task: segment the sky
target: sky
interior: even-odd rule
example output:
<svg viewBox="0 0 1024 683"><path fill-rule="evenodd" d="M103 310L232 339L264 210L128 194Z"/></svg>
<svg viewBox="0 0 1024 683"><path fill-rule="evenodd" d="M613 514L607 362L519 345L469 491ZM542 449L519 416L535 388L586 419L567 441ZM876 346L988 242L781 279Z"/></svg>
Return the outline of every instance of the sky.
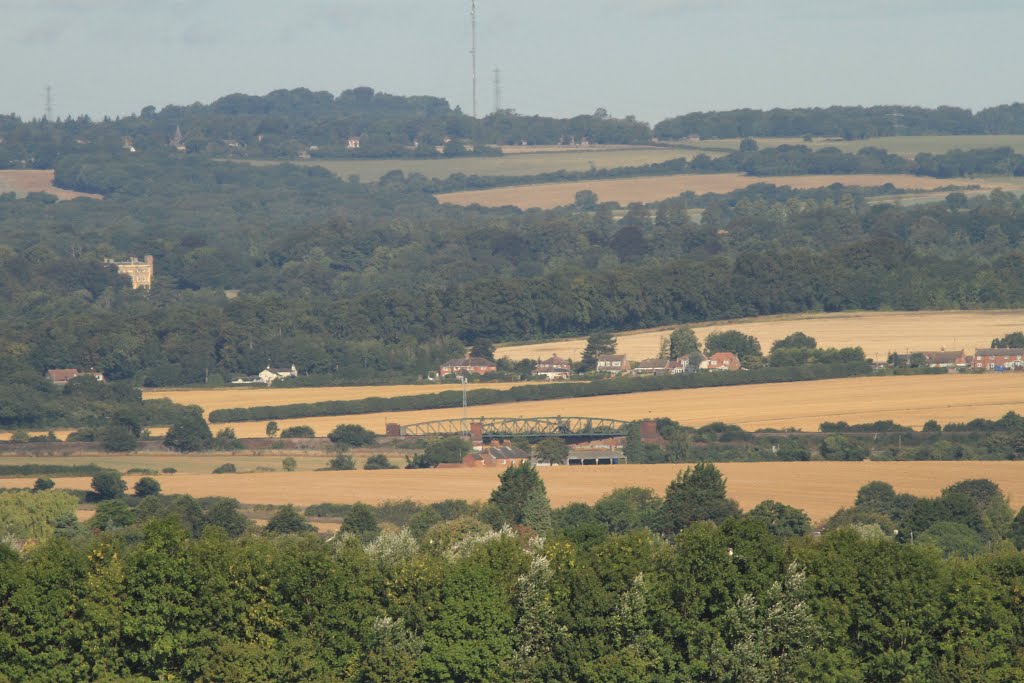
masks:
<svg viewBox="0 0 1024 683"><path fill-rule="evenodd" d="M477 0L477 111L481 117L495 108L493 70L500 69L502 106L524 114L571 116L604 108L612 116L632 115L652 123L686 112L742 108L893 104L979 108L1024 100L1024 61L1019 58L1019 31L1024 19L1023 0ZM264 94L276 89L303 87L335 93L360 85L395 94L441 96L472 114L469 0L0 0L0 111L34 119L44 113L46 85L52 86L53 115L127 115L146 107L208 102L231 93Z"/></svg>

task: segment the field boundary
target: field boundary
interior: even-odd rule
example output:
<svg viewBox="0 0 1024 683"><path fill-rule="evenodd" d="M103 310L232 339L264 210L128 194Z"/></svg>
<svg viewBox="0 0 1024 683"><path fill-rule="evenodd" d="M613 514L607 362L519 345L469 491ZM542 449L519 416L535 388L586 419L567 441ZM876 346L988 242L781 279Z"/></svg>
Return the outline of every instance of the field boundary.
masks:
<svg viewBox="0 0 1024 683"><path fill-rule="evenodd" d="M499 390L478 389L473 392L473 406L652 392L667 390L832 379L868 375L872 368L865 361L848 363L818 364L780 368L765 368L747 371L691 374L648 378L621 378L589 382L542 384ZM253 421L351 415L458 407L462 405L462 391L446 391L433 394L425 394L386 399L372 398L350 401L338 401L214 410L207 417L211 423Z"/></svg>

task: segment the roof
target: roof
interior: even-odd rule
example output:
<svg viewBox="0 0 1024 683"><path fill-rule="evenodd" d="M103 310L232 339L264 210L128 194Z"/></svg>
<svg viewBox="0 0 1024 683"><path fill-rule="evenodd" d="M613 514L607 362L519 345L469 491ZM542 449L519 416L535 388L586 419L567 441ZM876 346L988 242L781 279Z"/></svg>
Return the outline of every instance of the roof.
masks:
<svg viewBox="0 0 1024 683"><path fill-rule="evenodd" d="M963 349L959 351L936 351L923 352L924 356L929 362L936 363L948 363L963 359L964 355Z"/></svg>
<svg viewBox="0 0 1024 683"><path fill-rule="evenodd" d="M718 352L711 355L708 359L710 361L714 361L723 362L727 361L739 363L739 359L737 355L731 352Z"/></svg>
<svg viewBox="0 0 1024 683"><path fill-rule="evenodd" d="M598 355L598 362L612 362L617 361L622 362L626 360L626 354L608 354L604 355Z"/></svg>
<svg viewBox="0 0 1024 683"><path fill-rule="evenodd" d="M59 369L51 369L47 370L47 375L50 380L54 382L67 382L79 375L77 369L69 368L63 368Z"/></svg>
<svg viewBox="0 0 1024 683"><path fill-rule="evenodd" d="M570 370L571 366L569 361L561 358L556 354L545 360L539 362L535 367L535 372L546 369L565 370Z"/></svg>
<svg viewBox="0 0 1024 683"><path fill-rule="evenodd" d="M979 348L973 353L976 355L1024 355L1024 348Z"/></svg>
<svg viewBox="0 0 1024 683"><path fill-rule="evenodd" d="M484 358L476 357L466 357L449 360L442 365L449 367L470 367L497 366L494 362Z"/></svg>
<svg viewBox="0 0 1024 683"><path fill-rule="evenodd" d="M631 364L633 370L656 369L666 369L670 367L670 361L666 359L648 359Z"/></svg>

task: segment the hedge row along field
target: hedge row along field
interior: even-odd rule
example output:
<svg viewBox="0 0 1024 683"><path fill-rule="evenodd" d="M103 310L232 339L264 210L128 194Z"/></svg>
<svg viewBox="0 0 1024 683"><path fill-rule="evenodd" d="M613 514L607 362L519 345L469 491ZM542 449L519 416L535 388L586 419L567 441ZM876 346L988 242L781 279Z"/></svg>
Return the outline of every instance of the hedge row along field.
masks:
<svg viewBox="0 0 1024 683"><path fill-rule="evenodd" d="M866 362L819 364L779 368L767 368L742 372L703 373L644 378L629 377L583 383L567 383L526 385L503 390L475 389L472 394L473 405L484 405L567 398L576 398L667 390L842 378L866 375L872 371ZM462 391L445 391L440 393L389 398L374 397L350 401L330 401L310 403L215 410L209 413L210 423L273 420L311 417L353 415L370 413L458 407L462 401Z"/></svg>

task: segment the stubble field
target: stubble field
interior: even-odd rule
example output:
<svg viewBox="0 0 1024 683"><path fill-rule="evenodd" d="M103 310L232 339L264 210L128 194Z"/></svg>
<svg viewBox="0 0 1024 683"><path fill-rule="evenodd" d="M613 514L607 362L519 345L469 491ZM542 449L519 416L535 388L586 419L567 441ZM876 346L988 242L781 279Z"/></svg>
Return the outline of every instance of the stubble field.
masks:
<svg viewBox="0 0 1024 683"><path fill-rule="evenodd" d="M864 462L725 463L718 465L727 480L728 494L746 510L769 498L804 510L816 521L822 521L840 508L852 505L859 487L874 480L890 482L898 491L934 497L946 486L965 479L987 478L997 483L1015 508L1024 503L1024 462ZM164 493L185 493L195 496L232 496L247 504L294 504L302 506L325 502L342 503L364 502L372 504L392 500L411 499L425 504L455 497L472 501L486 500L498 483L499 470L488 468L465 469L268 473L224 475L197 474L158 477ZM592 503L618 487L637 486L653 489L659 496L684 465L641 465L539 468L553 506L558 507L574 502ZM60 488L88 489L89 478L54 479ZM0 480L0 486L24 486L24 480ZM136 478L125 478L131 487Z"/></svg>
<svg viewBox="0 0 1024 683"><path fill-rule="evenodd" d="M61 200L65 200L83 197L102 199L102 196L58 188L53 185L54 175L54 170L0 170L0 193L13 192L22 197L31 192L45 192L55 195Z"/></svg>
<svg viewBox="0 0 1024 683"><path fill-rule="evenodd" d="M757 338L766 354L773 342L798 330L817 339L819 347L835 347L860 346L868 357L883 360L892 352L922 351L964 349L971 355L976 348L987 348L993 339L1024 328L1024 310L946 311L816 313L758 317L693 325L693 329L702 343L709 332L735 329ZM500 346L495 355L513 358L543 359L555 353L564 358L579 359L586 345L584 337L531 344ZM663 338L671 334L672 327L617 333L618 353L625 353L632 361L656 357Z"/></svg>
<svg viewBox="0 0 1024 683"><path fill-rule="evenodd" d="M918 428L930 419L946 422L965 421L978 417L995 419L1010 411L1024 412L1024 373L972 375L937 375L865 377L817 381L674 390L606 396L475 406L470 402L469 417L582 416L634 420L652 417L669 417L685 425L700 426L717 421L731 422L747 429L792 427L815 432L822 421L870 422L889 419ZM307 424L322 435L340 423L355 423L382 434L386 422L410 423L462 417L462 408L278 420L280 427ZM234 422L215 425L233 427L239 437L263 436L264 422Z"/></svg>
<svg viewBox="0 0 1024 683"><path fill-rule="evenodd" d="M544 183L440 194L436 196L439 202L465 206L476 204L488 207L511 206L548 209L573 204L576 192L589 189L597 194L599 201L614 201L623 205L633 202L650 203L667 199L688 191L699 194L710 193L726 193L759 183L803 189L826 187L837 183L848 186L875 187L890 183L900 189L915 190L932 190L949 186L965 187L976 185L985 190L1000 189L1019 191L1024 185L1024 180L1017 178L999 178L945 179L899 174L804 175L760 177L737 173L715 173L711 174L683 174L565 182Z"/></svg>
<svg viewBox="0 0 1024 683"><path fill-rule="evenodd" d="M146 399L167 398L176 403L201 406L206 414L215 409L282 405L311 402L356 400L373 397L387 398L437 393L444 391L461 391L461 384L437 384L416 385L348 386L287 388L271 388L260 386L205 389L173 389L145 390L142 395ZM481 388L500 390L520 385L522 382L469 384L469 392Z"/></svg>

